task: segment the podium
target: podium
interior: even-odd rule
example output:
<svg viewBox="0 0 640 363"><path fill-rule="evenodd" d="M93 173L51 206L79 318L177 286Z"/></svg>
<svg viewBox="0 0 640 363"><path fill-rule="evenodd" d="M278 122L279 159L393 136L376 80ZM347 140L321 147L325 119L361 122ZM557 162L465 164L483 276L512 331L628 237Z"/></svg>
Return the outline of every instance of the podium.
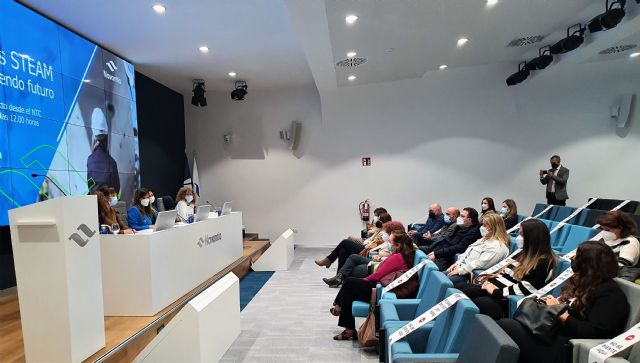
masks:
<svg viewBox="0 0 640 363"><path fill-rule="evenodd" d="M9 215L26 362L81 362L105 346L105 336L101 264L96 196L70 196L58 198L10 210Z"/></svg>

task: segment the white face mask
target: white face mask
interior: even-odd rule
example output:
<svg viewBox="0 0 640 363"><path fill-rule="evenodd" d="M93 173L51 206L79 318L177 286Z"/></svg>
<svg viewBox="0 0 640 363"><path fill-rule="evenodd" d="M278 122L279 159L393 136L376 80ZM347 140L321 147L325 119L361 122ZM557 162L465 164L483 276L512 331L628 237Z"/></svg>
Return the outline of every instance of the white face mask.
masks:
<svg viewBox="0 0 640 363"><path fill-rule="evenodd" d="M463 226L464 224L464 218L462 217L458 217L456 221L456 224L460 226Z"/></svg>
<svg viewBox="0 0 640 363"><path fill-rule="evenodd" d="M118 201L117 197L113 196L115 197L111 197L110 201L110 205L113 206L115 206L118 202Z"/></svg>
<svg viewBox="0 0 640 363"><path fill-rule="evenodd" d="M522 235L518 235L516 239L516 243L518 247L518 248L522 248L523 247L524 239Z"/></svg>
<svg viewBox="0 0 640 363"><path fill-rule="evenodd" d="M379 220L379 217L374 215L372 221L373 225L374 224Z"/></svg>
<svg viewBox="0 0 640 363"><path fill-rule="evenodd" d="M385 232L384 233L383 231L382 236L383 241L387 242L389 239L389 234Z"/></svg>
<svg viewBox="0 0 640 363"><path fill-rule="evenodd" d="M387 248L388 252L393 253L393 248L392 243L388 243L388 244Z"/></svg>
<svg viewBox="0 0 640 363"><path fill-rule="evenodd" d="M483 226L481 226L480 229L480 233L482 237L486 237L487 236L489 232L488 229Z"/></svg>
<svg viewBox="0 0 640 363"><path fill-rule="evenodd" d="M155 196L151 196L150 199L150 203L153 204L154 203L156 199L155 200Z"/></svg>
<svg viewBox="0 0 640 363"><path fill-rule="evenodd" d="M608 231L602 231L601 233L600 231L600 236L605 242L609 242L613 241L617 239L615 233Z"/></svg>
<svg viewBox="0 0 640 363"><path fill-rule="evenodd" d="M482 207L483 212L484 211L488 210L489 207L488 204L482 204L481 209Z"/></svg>
<svg viewBox="0 0 640 363"><path fill-rule="evenodd" d="M503 216L506 216L508 212L508 208L502 207L504 208L501 208L500 214Z"/></svg>
<svg viewBox="0 0 640 363"><path fill-rule="evenodd" d="M141 205L145 207L149 206L150 202L150 199L149 198L145 198L140 200Z"/></svg>
<svg viewBox="0 0 640 363"><path fill-rule="evenodd" d="M187 203L191 203L193 200L193 196L191 195L187 195L186 194L185 199Z"/></svg>

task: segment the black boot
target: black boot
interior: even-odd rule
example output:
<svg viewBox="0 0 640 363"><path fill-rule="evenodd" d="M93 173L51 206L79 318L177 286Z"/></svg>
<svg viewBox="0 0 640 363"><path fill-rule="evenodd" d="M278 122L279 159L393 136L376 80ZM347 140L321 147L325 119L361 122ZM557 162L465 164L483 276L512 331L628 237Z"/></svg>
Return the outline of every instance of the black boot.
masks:
<svg viewBox="0 0 640 363"><path fill-rule="evenodd" d="M331 278L324 278L322 279L329 287L336 288L340 286L342 284L344 277L342 273L338 273L337 275Z"/></svg>

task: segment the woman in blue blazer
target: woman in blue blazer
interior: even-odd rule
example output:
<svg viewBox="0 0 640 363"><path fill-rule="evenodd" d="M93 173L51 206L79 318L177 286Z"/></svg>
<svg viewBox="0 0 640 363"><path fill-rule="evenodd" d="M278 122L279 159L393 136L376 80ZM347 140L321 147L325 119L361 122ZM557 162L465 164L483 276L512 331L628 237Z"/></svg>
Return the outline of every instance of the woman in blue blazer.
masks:
<svg viewBox="0 0 640 363"><path fill-rule="evenodd" d="M154 212L151 206L150 193L147 188L142 188L137 190L135 196L134 205L129 210L127 214L129 227L138 231L148 229L154 227L152 220L154 215Z"/></svg>

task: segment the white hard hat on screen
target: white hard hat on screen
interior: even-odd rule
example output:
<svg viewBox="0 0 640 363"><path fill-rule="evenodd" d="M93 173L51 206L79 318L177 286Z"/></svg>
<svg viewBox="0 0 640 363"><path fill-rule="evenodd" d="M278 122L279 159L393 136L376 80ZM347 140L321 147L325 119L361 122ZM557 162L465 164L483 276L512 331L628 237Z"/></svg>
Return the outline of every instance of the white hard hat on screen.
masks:
<svg viewBox="0 0 640 363"><path fill-rule="evenodd" d="M104 135L108 134L108 127L106 118L102 109L97 107L93 110L91 118L91 125L94 138L100 135Z"/></svg>

